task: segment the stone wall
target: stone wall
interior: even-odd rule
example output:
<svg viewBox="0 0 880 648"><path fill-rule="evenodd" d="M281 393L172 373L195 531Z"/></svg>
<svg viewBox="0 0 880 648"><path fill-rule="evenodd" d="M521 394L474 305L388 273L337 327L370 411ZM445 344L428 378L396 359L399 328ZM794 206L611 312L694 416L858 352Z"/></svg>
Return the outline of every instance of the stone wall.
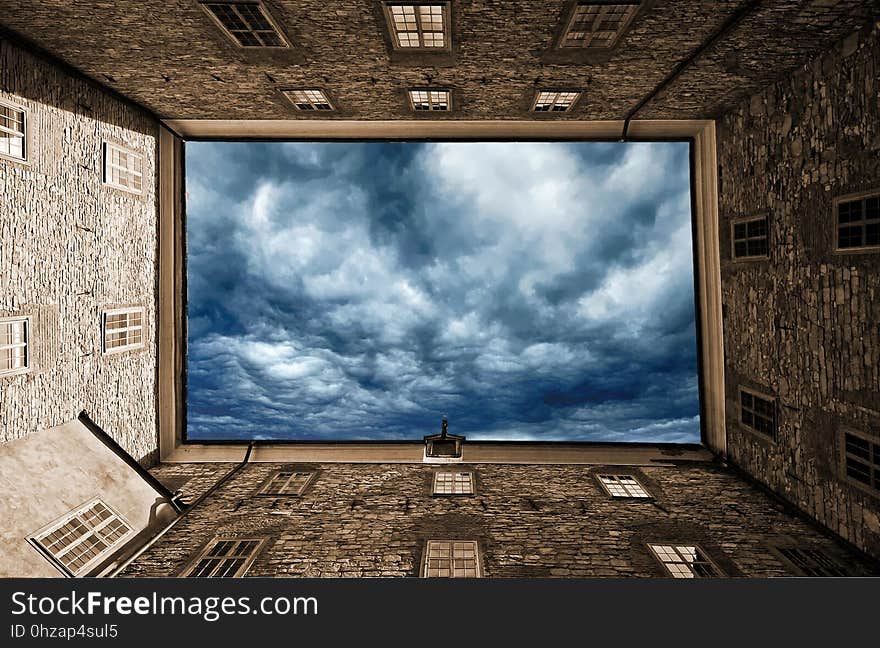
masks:
<svg viewBox="0 0 880 648"><path fill-rule="evenodd" d="M156 346L157 214L155 176L157 124L150 115L114 98L94 84L77 77L0 39L0 99L27 108L30 152L26 164L0 157L0 316L31 314L31 372L0 379L0 441L6 442L70 420L84 410L136 458L149 462L156 450ZM102 355L101 312L107 306L140 304L146 308L146 347L142 350L110 356ZM127 146L144 156L144 189L142 195L132 195L102 184L102 142L106 140Z"/></svg>
<svg viewBox="0 0 880 648"><path fill-rule="evenodd" d="M430 486L436 466L416 464L332 464L295 466L319 473L300 498L254 495L274 471L291 465L250 463L199 505L124 571L122 576L171 576L179 574L216 534L269 539L247 575L308 577L419 576L425 542L429 539L478 540L484 574L489 577L564 577L661 576L665 573L647 549L647 542L698 543L728 576L785 576L794 572L772 547L778 545L821 548L853 574L880 573L877 565L867 563L786 507L717 464L696 462L660 467L483 464L452 467L476 472L475 496L435 497ZM152 471L159 479L182 489L190 502L230 470L230 464L179 464L161 466ZM633 473L656 499L651 500L613 499L598 484L595 473L608 471Z"/></svg>
<svg viewBox="0 0 880 648"><path fill-rule="evenodd" d="M844 538L873 555L880 555L880 491L870 493L846 483L841 446L842 429L853 428L880 440L880 253L836 253L834 197L880 187L880 26L874 25L846 38L831 51L742 104L719 121L718 138L728 451L733 462ZM769 216L770 254L766 261L731 261L730 219L760 214ZM738 421L738 387L752 387L777 398L778 435L775 442L745 429Z"/></svg>

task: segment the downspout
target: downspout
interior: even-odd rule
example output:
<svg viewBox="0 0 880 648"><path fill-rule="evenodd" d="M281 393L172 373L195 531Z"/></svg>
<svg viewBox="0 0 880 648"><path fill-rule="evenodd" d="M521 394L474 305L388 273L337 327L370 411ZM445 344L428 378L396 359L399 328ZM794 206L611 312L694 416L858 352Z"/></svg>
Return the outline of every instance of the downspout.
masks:
<svg viewBox="0 0 880 648"><path fill-rule="evenodd" d="M626 114L620 141L623 142L627 141L630 122L646 105L680 76L682 72L704 53L722 39L731 31L746 17L761 4L761 0L749 0L729 17L726 21L686 58L678 63L668 75L646 96L641 100Z"/></svg>
<svg viewBox="0 0 880 648"><path fill-rule="evenodd" d="M248 446L243 460L234 468L225 475L199 497L182 512L179 516L174 519L157 533L140 548L120 565L104 576L109 577L115 577L159 540L163 536L218 489L242 469L249 461L255 441L251 441Z"/></svg>

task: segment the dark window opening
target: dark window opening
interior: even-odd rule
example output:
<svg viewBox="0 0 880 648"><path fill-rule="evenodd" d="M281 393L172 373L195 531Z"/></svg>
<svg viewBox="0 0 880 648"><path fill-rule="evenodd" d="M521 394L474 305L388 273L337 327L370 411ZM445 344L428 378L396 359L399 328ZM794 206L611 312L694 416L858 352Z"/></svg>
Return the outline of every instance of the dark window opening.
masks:
<svg viewBox="0 0 880 648"><path fill-rule="evenodd" d="M767 257L769 253L769 244L768 221L767 217L733 222L733 258L737 259L757 257Z"/></svg>
<svg viewBox="0 0 880 648"><path fill-rule="evenodd" d="M880 246L880 196L876 195L857 199L838 202L837 225L837 249L848 249L872 247Z"/></svg>
<svg viewBox="0 0 880 648"><path fill-rule="evenodd" d="M744 426L754 431L776 440L776 408L775 401L741 389L740 394L741 415L740 420Z"/></svg>

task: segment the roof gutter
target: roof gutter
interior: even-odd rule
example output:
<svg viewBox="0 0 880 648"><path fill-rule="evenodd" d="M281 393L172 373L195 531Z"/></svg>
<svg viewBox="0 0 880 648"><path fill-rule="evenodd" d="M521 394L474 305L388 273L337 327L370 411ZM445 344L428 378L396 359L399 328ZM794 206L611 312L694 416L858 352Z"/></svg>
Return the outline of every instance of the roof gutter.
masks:
<svg viewBox="0 0 880 648"><path fill-rule="evenodd" d="M625 117L620 141L627 141L630 122L645 106L659 94L678 79L681 74L701 56L718 42L724 38L761 4L761 0L749 0L735 12L699 46L684 59L678 63L668 75L646 96L641 100L629 111Z"/></svg>
<svg viewBox="0 0 880 648"><path fill-rule="evenodd" d="M108 434L88 416L87 412L83 411L78 415L78 420L106 446L120 458L146 482L172 505L178 513L182 512L183 508L179 501L178 495L172 492L127 452Z"/></svg>
<svg viewBox="0 0 880 648"><path fill-rule="evenodd" d="M199 497L179 515L157 533L122 563L105 576L109 577L118 576L127 566L144 553L163 536L207 499L211 495L249 463L251 454L256 442L252 440L248 446L244 457L239 464L220 479Z"/></svg>

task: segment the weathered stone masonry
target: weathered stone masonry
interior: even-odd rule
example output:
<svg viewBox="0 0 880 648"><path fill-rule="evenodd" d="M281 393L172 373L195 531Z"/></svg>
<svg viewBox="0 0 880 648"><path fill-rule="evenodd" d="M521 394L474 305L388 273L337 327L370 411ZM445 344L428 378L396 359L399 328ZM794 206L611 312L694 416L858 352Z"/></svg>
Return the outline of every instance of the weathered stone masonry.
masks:
<svg viewBox="0 0 880 648"><path fill-rule="evenodd" d="M32 372L0 379L0 442L7 442L71 419L84 409L133 456L149 462L156 449L156 200L155 177L157 123L149 115L115 99L94 84L71 75L0 38L0 98L28 109L30 154L26 163L0 159L0 315L32 314ZM146 346L144 350L112 356L102 355L100 313L105 307L136 304L146 306ZM120 143L144 156L144 189L142 195L128 194L102 185L102 141Z"/></svg>
<svg viewBox="0 0 880 648"><path fill-rule="evenodd" d="M846 482L842 472L841 428L853 428L880 438L880 253L835 253L834 197L880 187L880 28L874 24L842 41L835 49L737 107L718 123L719 187L728 447L731 460L836 533L873 555L880 555L880 502ZM738 387L742 385L768 391L778 398L778 433L776 443L744 430L738 423ZM731 261L729 220L733 217L769 214L770 252L768 261Z"/></svg>
<svg viewBox="0 0 880 648"><path fill-rule="evenodd" d="M123 576L176 576L215 534L270 538L266 547L248 572L249 576L341 577L350 576L419 576L424 542L429 539L478 539L483 556L484 574L490 577L550 577L661 576L665 573L647 549L646 542L698 542L729 576L783 576L792 574L770 546L779 543L822 548L848 566L853 574L880 573L772 499L718 465L699 463L661 467L613 468L614 472L633 472L657 499L652 501L610 499L594 478L599 466L482 464L466 466L476 472L475 496L433 497L430 489L434 466L406 464L330 464L297 466L320 471L316 479L301 497L267 497L254 494L272 472L290 465L258 463L245 466L124 571ZM180 487L191 501L234 467L229 464L180 464L159 466L153 472L162 480Z"/></svg>

